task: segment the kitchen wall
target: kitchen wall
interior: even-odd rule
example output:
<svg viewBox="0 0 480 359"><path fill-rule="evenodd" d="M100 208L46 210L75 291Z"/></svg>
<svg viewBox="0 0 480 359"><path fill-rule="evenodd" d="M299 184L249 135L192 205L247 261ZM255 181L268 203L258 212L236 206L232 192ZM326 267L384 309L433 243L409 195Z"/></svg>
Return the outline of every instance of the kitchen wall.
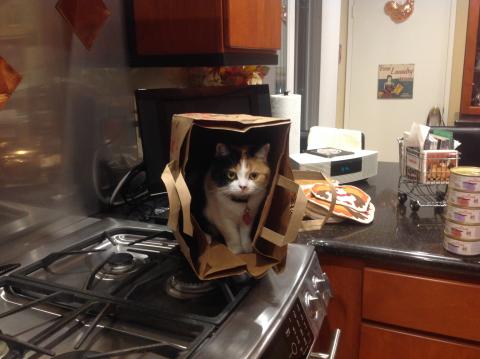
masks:
<svg viewBox="0 0 480 359"><path fill-rule="evenodd" d="M334 127L336 122L336 109L338 82L340 29L341 11L342 1L322 1L322 8L321 33L320 74L318 122L320 126Z"/></svg>
<svg viewBox="0 0 480 359"><path fill-rule="evenodd" d="M448 98L448 112L444 114L444 120L449 125L453 125L456 119L458 119L460 108L460 103L463 69L468 11L469 0L456 0L455 21L455 27L453 35L453 44L451 73L446 75L450 77L450 88ZM348 28L349 18L349 0L342 0L342 5L340 29L341 60L339 63L338 79L337 102L337 114L336 127L340 128L344 128L344 120L346 81L346 70L348 37L348 33L353 30ZM435 18L435 7L431 7L431 15ZM441 24L437 21L438 27Z"/></svg>
<svg viewBox="0 0 480 359"><path fill-rule="evenodd" d="M61 213L87 215L97 212L101 208L99 199L107 197L115 183L126 170L141 160L138 149L134 115L133 91L138 88L181 87L189 85L184 71L179 68L128 68L123 13L123 0L103 0L111 13L90 51L87 51L55 8L57 0L1 0L0 5L0 54L23 78L7 105L0 112L0 207L0 224L12 216L4 201L28 204L37 207L57 210ZM267 82L275 83L273 68Z"/></svg>
<svg viewBox="0 0 480 359"><path fill-rule="evenodd" d="M108 174L121 172L138 161L136 138L134 124L132 92L136 87L160 87L182 85L179 70L153 69L131 69L127 67L124 40L124 32L122 0L105 1L112 14L107 20L91 50L87 50L72 32L70 27L55 8L57 0L3 0L0 4L0 54L23 78L10 100L0 114L1 169L0 182L0 199L27 203L42 207L57 208L77 213L88 214L98 211L97 192L102 193L102 187L109 187Z"/></svg>
<svg viewBox="0 0 480 359"><path fill-rule="evenodd" d="M455 0L442 1L428 0L416 2L413 14L404 22L396 24L384 12L385 1L381 0L364 1L360 0L350 0L347 59L347 70L344 127L362 130L365 134L367 147L379 151L379 159L386 161L398 161L398 147L396 139L409 129L412 122L425 122L428 112L433 106L446 107L449 102L449 82L451 74L451 62L453 43L453 33L455 22ZM379 64L414 64L413 99L377 99L378 68Z"/></svg>

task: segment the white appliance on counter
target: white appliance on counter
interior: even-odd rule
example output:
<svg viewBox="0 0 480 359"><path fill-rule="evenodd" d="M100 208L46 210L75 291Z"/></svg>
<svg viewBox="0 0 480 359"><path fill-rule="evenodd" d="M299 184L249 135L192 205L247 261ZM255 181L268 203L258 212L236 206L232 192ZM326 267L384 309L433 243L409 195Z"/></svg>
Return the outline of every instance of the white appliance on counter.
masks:
<svg viewBox="0 0 480 359"><path fill-rule="evenodd" d="M332 148L322 148L306 151L308 152L290 155L290 157L293 162L293 167L302 170L307 170L320 171L325 175L333 179L337 180L340 184L353 182L369 178L376 175L378 170L378 152L370 150L360 150L348 151Z"/></svg>
<svg viewBox="0 0 480 359"><path fill-rule="evenodd" d="M340 184L353 182L366 179L376 175L378 170L378 151L364 150L365 140L363 133L359 130L335 128L331 127L314 126L309 129L307 148L307 152L301 153L291 154L292 167L301 170L306 170L319 171L331 178L337 180Z"/></svg>

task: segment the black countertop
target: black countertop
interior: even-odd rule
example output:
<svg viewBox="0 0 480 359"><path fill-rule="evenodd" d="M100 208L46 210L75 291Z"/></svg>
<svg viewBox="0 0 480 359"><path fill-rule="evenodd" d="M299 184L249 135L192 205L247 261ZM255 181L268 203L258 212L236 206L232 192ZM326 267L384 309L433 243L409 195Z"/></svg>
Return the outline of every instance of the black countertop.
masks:
<svg viewBox="0 0 480 359"><path fill-rule="evenodd" d="M441 211L424 207L417 212L410 210L408 201L404 205L399 205L397 192L399 173L398 163L384 163L380 162L377 176L354 184L367 192L371 197L376 208L374 221L368 225L347 221L339 224L327 224L319 231L304 232L299 234L299 242L312 244L316 246L318 252L347 257L360 258L370 261L404 265L430 269L435 271L480 276L480 256L470 257L464 257L449 253L443 247L443 225Z"/></svg>

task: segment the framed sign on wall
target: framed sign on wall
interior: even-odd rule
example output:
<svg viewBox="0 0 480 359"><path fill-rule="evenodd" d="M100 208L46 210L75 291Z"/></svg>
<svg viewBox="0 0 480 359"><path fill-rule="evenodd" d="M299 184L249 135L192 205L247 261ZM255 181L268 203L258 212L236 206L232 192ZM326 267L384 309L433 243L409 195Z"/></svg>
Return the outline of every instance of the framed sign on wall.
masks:
<svg viewBox="0 0 480 359"><path fill-rule="evenodd" d="M409 99L413 98L414 64L380 64L378 68L378 76L377 99Z"/></svg>

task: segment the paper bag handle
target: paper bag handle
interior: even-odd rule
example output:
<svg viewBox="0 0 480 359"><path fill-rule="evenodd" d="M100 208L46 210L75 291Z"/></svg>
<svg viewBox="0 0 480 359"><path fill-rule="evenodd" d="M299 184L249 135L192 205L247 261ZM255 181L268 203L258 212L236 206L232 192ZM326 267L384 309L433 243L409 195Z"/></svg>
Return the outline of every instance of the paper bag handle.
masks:
<svg viewBox="0 0 480 359"><path fill-rule="evenodd" d="M330 179L322 173L323 178L328 185L331 193L332 193L332 197L328 211L322 219L304 220L302 221L301 226L299 230L301 232L306 231L317 230L321 229L333 213L335 207L337 194L336 193L336 189L334 185Z"/></svg>
<svg viewBox="0 0 480 359"><path fill-rule="evenodd" d="M173 165L173 161L167 164L161 176L161 178L166 188L169 204L169 214L167 226L174 231L178 231L178 218L180 210L180 199L177 192L175 185L175 180L172 173L171 166Z"/></svg>
<svg viewBox="0 0 480 359"><path fill-rule="evenodd" d="M191 206L191 197L190 192L181 171L179 171L175 184L180 201L182 209L183 219L183 231L186 235L193 236L193 226L191 218L191 214L190 210Z"/></svg>
<svg viewBox="0 0 480 359"><path fill-rule="evenodd" d="M263 227L260 236L264 239L275 244L276 245L282 247L295 240L297 236L298 229L300 228L307 204L307 200L300 186L286 177L279 175L276 185L296 194L296 198L292 208L291 209L291 215L284 235L278 233L268 228Z"/></svg>
<svg viewBox="0 0 480 359"><path fill-rule="evenodd" d="M182 174L178 167L176 170L172 169L179 165L175 161L172 161L166 166L161 178L165 185L166 186L170 209L169 212L168 227L175 231L178 230L178 221L180 209L182 210L183 220L183 232L189 236L193 236L193 225L191 219L190 207L191 203L191 196L188 187ZM176 180L173 173L177 173Z"/></svg>

